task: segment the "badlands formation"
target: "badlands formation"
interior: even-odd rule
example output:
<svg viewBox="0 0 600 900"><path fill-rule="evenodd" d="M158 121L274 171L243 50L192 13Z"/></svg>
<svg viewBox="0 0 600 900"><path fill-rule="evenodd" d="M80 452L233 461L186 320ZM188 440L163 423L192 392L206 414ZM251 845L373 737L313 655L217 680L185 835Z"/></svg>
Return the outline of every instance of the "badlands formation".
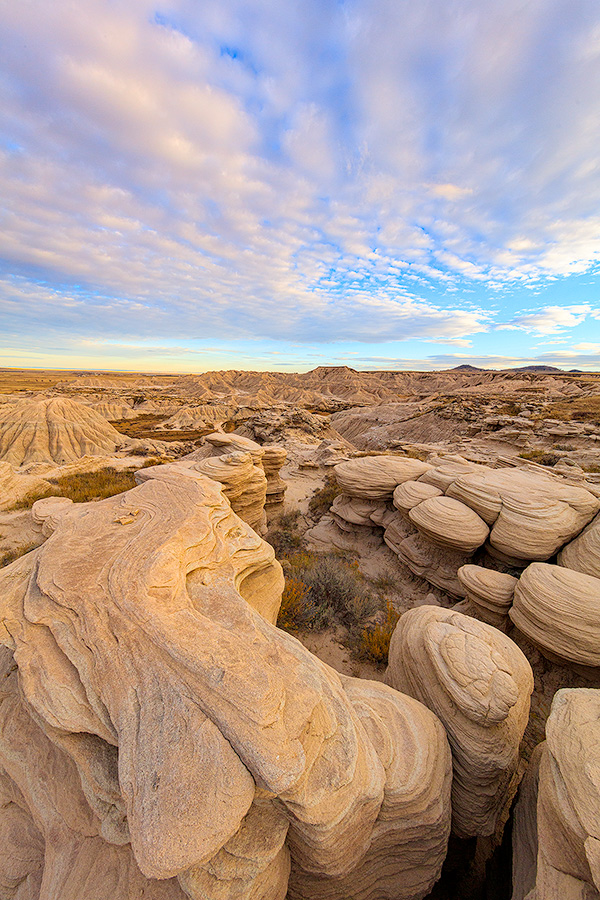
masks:
<svg viewBox="0 0 600 900"><path fill-rule="evenodd" d="M61 373L0 373L0 444L0 900L421 900L429 895L436 900L594 900L600 891L600 377L575 373L490 372L370 373L321 368L305 374L222 372L183 377ZM298 592L298 559L326 560L322 573L346 567L382 602L364 613L360 630L323 623L310 631L277 627L279 613L316 596L316 584ZM387 668L366 663L359 646L384 632L390 640ZM91 485L91 499L80 500L74 486Z"/></svg>

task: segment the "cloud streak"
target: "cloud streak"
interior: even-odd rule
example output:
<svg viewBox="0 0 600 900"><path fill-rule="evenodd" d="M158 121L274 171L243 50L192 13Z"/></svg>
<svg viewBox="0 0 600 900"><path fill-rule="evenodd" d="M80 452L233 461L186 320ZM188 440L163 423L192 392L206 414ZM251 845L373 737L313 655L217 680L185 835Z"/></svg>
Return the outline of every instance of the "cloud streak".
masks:
<svg viewBox="0 0 600 900"><path fill-rule="evenodd" d="M0 137L0 311L6 335L52 334L107 337L264 339L314 342L434 341L461 345L503 333L565 335L587 322L600 340L596 300L541 297L555 281L595 271L600 255L600 167L596 162L600 135L600 10L593 0L535 0L433 1L399 5L391 0L289 0L224 0L109 3L31 0L22 4L4 4L0 13L0 101L3 113Z"/></svg>

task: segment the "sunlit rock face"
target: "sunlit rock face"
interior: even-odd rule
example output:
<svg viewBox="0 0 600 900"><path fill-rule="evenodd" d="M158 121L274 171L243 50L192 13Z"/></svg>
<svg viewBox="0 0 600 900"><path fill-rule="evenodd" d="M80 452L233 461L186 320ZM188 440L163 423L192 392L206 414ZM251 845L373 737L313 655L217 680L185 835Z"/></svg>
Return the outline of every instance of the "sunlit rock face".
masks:
<svg viewBox="0 0 600 900"><path fill-rule="evenodd" d="M518 579L513 576L477 565L467 564L458 569L457 573L459 581L465 592L465 599L470 606L473 613L487 623L504 630L508 622L508 614L513 601L515 589Z"/></svg>
<svg viewBox="0 0 600 900"><path fill-rule="evenodd" d="M513 846L514 898L520 900L526 896L533 900L595 900L600 894L600 716L600 691L592 689L561 689L555 696L546 727L546 739L531 762L533 767L517 809L517 834L524 839Z"/></svg>
<svg viewBox="0 0 600 900"><path fill-rule="evenodd" d="M510 618L517 628L545 654L551 658L592 667L600 667L600 579L560 566L543 563L532 563L523 573L515 588L514 603L510 610Z"/></svg>
<svg viewBox="0 0 600 900"><path fill-rule="evenodd" d="M452 811L454 832L461 837L494 834L500 817L514 794L520 742L527 724L533 681L531 667L520 649L508 638L495 628L454 611L430 606L424 606L407 611L400 619L392 637L386 681L395 688L421 701L438 716L446 728L453 755Z"/></svg>
<svg viewBox="0 0 600 900"><path fill-rule="evenodd" d="M94 409L68 398L55 397L49 399L21 401L6 409L0 411L0 459L17 467L33 463L65 464L74 462L87 455L111 455L119 445L127 443L127 439L121 435Z"/></svg>
<svg viewBox="0 0 600 900"><path fill-rule="evenodd" d="M36 512L49 536L43 545L0 571L0 631L2 679L0 698L0 832L10 850L0 856L0 884L9 898L79 900L182 900L249 900L295 898L349 898L388 898L421 899L439 876L450 828L451 755L442 724L422 705L382 684L342 677L309 653L296 639L272 626L282 585L281 572L271 549L232 510L217 483L190 469L163 466L162 473L126 493L99 502L41 506Z"/></svg>
<svg viewBox="0 0 600 900"><path fill-rule="evenodd" d="M336 479L343 491L351 497L370 500L391 500L395 488L404 481L413 480L432 468L427 464L415 459L390 456L375 456L355 459L337 464L334 469Z"/></svg>

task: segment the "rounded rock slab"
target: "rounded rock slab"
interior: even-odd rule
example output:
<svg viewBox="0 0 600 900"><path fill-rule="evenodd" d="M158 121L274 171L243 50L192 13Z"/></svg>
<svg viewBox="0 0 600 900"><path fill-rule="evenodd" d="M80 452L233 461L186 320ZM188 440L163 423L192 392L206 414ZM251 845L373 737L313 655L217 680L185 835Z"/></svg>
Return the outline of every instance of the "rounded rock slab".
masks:
<svg viewBox="0 0 600 900"><path fill-rule="evenodd" d="M469 553L474 551L484 543L489 533L489 529L485 522L471 509L461 502L445 496L434 496L409 510L410 521L426 536L436 544Z"/></svg>
<svg viewBox="0 0 600 900"><path fill-rule="evenodd" d="M335 477L339 485L346 494L361 499L386 500L392 498L394 490L397 486L405 481L414 480L432 467L422 461L406 457L384 456L358 458L337 464L334 468Z"/></svg>

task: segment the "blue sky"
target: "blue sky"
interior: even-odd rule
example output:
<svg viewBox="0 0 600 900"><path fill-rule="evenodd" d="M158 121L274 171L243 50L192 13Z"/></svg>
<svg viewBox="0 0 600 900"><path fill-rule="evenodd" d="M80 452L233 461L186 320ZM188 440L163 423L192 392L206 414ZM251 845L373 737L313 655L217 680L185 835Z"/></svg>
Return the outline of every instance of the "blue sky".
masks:
<svg viewBox="0 0 600 900"><path fill-rule="evenodd" d="M182 371L226 368L303 370L327 363L361 368L443 368L467 362L495 368L532 362L600 370L600 4L595 0L170 0L160 3L143 0L0 0L0 365Z"/></svg>

